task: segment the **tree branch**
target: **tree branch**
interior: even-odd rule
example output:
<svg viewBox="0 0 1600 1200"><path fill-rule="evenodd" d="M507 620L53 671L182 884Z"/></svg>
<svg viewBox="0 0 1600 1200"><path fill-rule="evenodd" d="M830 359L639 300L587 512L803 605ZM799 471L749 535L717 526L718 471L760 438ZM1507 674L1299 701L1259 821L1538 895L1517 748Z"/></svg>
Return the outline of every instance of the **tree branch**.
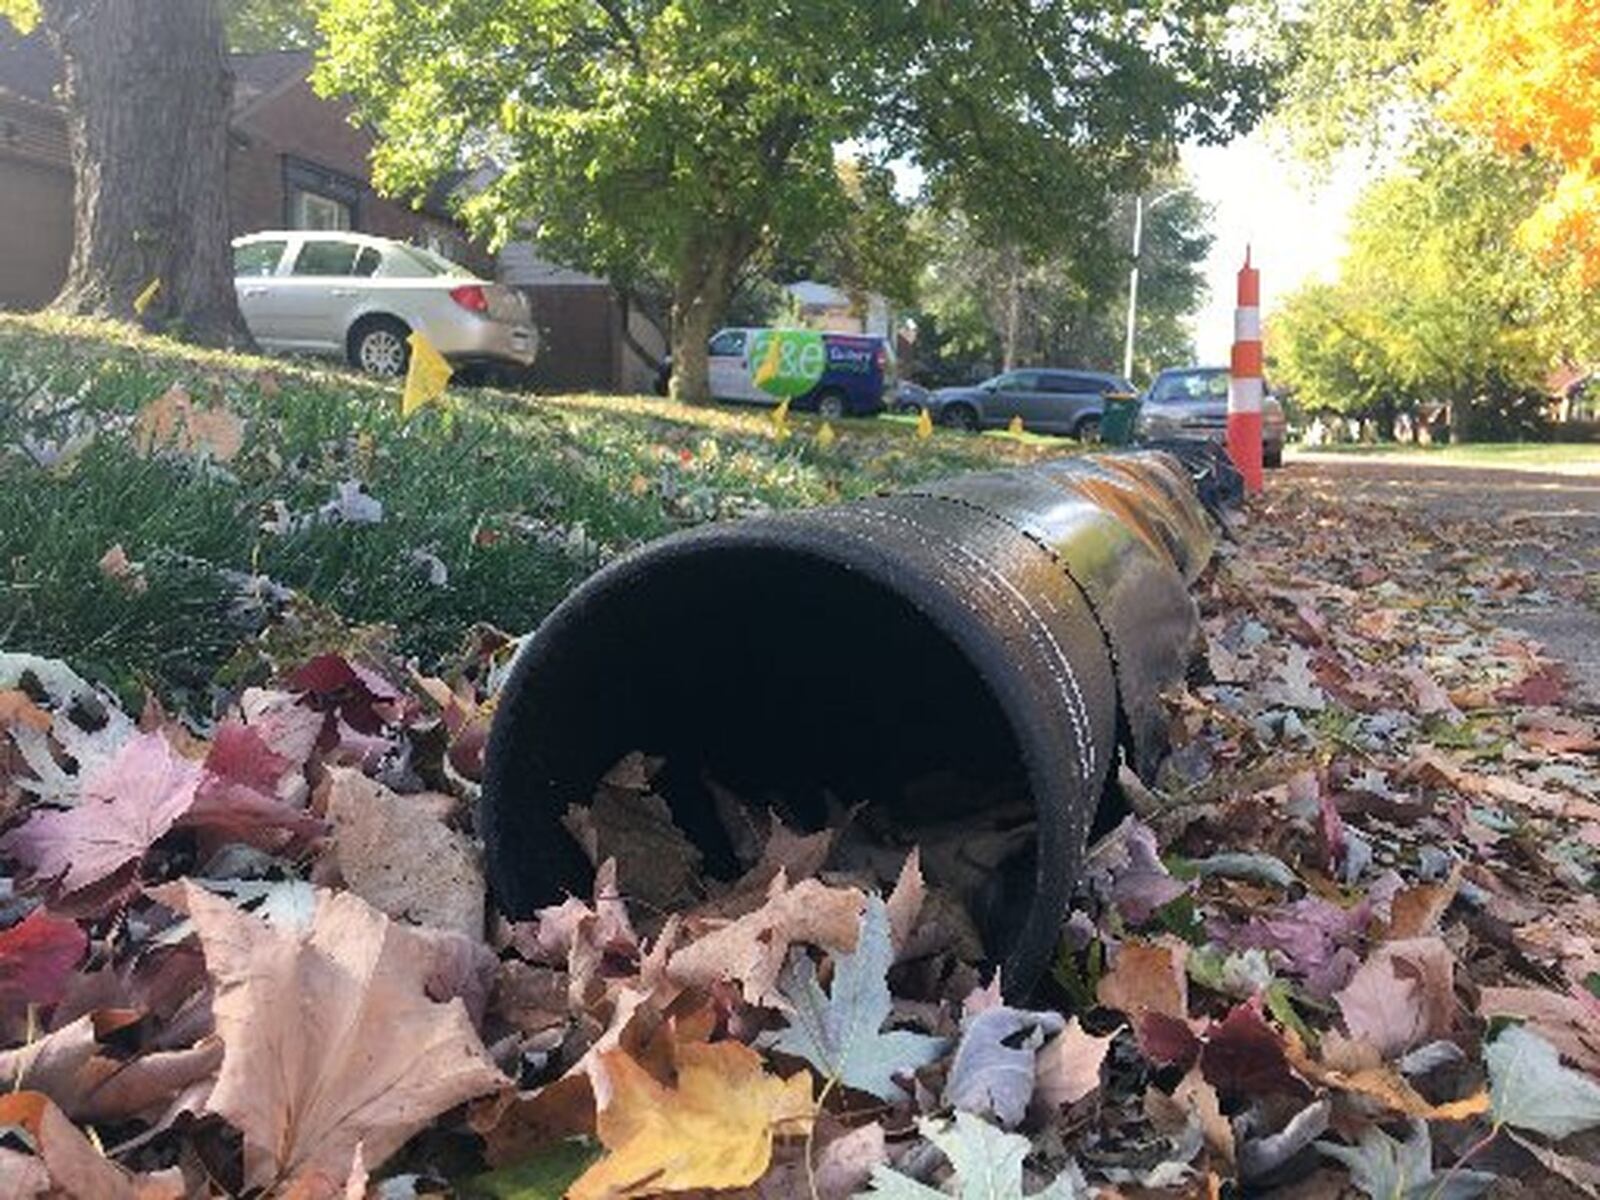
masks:
<svg viewBox="0 0 1600 1200"><path fill-rule="evenodd" d="M618 0L598 0L599 5L618 34L627 45L630 57L636 66L643 66L643 56L642 45L636 33L627 19Z"/></svg>

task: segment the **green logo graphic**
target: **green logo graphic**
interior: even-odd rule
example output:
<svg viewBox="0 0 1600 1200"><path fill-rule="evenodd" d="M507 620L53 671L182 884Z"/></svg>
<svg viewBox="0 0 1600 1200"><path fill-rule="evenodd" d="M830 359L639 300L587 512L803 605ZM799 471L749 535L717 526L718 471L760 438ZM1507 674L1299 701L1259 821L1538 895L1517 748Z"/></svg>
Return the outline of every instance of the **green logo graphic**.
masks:
<svg viewBox="0 0 1600 1200"><path fill-rule="evenodd" d="M802 395L814 388L826 369L826 351L821 333L795 330L758 331L752 338L748 360L753 382L757 388L772 395L791 398Z"/></svg>

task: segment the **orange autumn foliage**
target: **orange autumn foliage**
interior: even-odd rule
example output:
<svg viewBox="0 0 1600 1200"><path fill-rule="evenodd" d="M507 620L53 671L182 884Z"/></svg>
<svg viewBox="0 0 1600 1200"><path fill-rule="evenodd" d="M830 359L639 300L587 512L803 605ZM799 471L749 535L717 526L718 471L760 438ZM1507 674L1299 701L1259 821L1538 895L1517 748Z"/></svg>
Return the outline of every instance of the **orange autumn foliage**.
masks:
<svg viewBox="0 0 1600 1200"><path fill-rule="evenodd" d="M1600 0L1446 0L1445 38L1439 47L1437 66L1445 86L1443 113L1453 123L1489 138L1504 152L1518 154L1530 149L1553 164L1558 172L1544 198L1520 231L1529 247L1555 257L1571 256L1584 284L1600 283Z"/></svg>

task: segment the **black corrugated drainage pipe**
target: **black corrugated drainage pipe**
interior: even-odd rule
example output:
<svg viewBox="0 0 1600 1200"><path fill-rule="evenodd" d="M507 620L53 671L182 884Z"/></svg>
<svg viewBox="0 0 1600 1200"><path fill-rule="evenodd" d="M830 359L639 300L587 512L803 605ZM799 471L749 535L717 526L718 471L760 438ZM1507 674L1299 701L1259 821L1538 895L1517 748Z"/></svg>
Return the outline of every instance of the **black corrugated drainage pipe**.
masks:
<svg viewBox="0 0 1600 1200"><path fill-rule="evenodd" d="M783 796L786 821L826 821L824 798L868 806L876 823L916 845L918 829L949 828L1015 798L1032 819L1025 849L974 907L974 916L1010 995L1026 993L1047 966L1119 744L1140 772L1152 769L1162 750L1161 690L1181 677L1197 642L1199 622L1187 586L1211 556L1212 530L1179 463L1162 453L1067 458L1029 468L977 474L844 506L697 528L650 544L601 570L560 605L525 644L501 695L488 751L482 813L491 887L504 910L517 917L590 886L591 866L560 821L569 804L587 804L604 772L634 749L666 758L659 790L712 869L733 873L732 849L705 786L709 778L754 802Z"/></svg>

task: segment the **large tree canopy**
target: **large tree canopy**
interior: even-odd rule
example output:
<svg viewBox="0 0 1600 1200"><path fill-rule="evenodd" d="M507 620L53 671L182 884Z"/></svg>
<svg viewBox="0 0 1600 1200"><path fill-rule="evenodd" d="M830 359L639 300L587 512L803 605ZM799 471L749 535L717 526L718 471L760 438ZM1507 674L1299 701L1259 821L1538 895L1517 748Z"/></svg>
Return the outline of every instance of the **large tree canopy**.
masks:
<svg viewBox="0 0 1600 1200"><path fill-rule="evenodd" d="M1084 227L1077 241L1040 254L1016 243L996 247L986 243L961 212L928 213L922 218L931 252L921 289L922 323L944 361L938 382L967 382L972 375L1019 364L1075 365L1120 372L1127 314L1133 199L1122 197L1107 219ZM1193 352L1189 320L1205 298L1206 284L1200 267L1212 243L1207 205L1184 184L1163 192L1157 205L1147 208L1144 219L1134 376L1143 381L1163 367L1189 362Z"/></svg>
<svg viewBox="0 0 1600 1200"><path fill-rule="evenodd" d="M1488 137L1509 156L1534 153L1555 165L1552 182L1522 227L1529 245L1551 254L1573 253L1582 284L1600 285L1600 4L1595 0L1447 0L1445 31L1433 65L1447 82L1443 114L1453 122Z"/></svg>
<svg viewBox="0 0 1600 1200"><path fill-rule="evenodd" d="M1220 138L1253 122L1267 101L1269 72L1230 38L1229 0L1163 0L1129 9L1076 0L997 5L980 0L864 4L848 0L480 0L329 0L322 12L321 86L349 94L385 137L375 162L380 183L394 191L419 193L445 172L492 162L497 169L466 209L471 220L498 239L530 234L553 254L626 283L652 275L672 280L673 340L679 380L691 397L705 395L704 345L745 265L758 255L804 256L821 233L848 220L852 199L834 163L841 145L869 161L914 163L933 198L965 213L988 243L1048 246L1103 216L1108 197L1136 187L1179 137Z"/></svg>
<svg viewBox="0 0 1600 1200"><path fill-rule="evenodd" d="M1397 414L1437 406L1449 408L1457 433L1502 436L1517 433L1524 411L1537 406L1544 374L1551 363L1569 351L1580 305L1517 241L1514 232L1542 188L1543 173L1528 163L1509 162L1455 140L1421 145L1398 169L1369 186L1352 213L1350 245L1336 284L1311 284L1290 298L1271 323L1268 345L1278 380L1292 386L1303 406L1376 417L1385 425Z"/></svg>

